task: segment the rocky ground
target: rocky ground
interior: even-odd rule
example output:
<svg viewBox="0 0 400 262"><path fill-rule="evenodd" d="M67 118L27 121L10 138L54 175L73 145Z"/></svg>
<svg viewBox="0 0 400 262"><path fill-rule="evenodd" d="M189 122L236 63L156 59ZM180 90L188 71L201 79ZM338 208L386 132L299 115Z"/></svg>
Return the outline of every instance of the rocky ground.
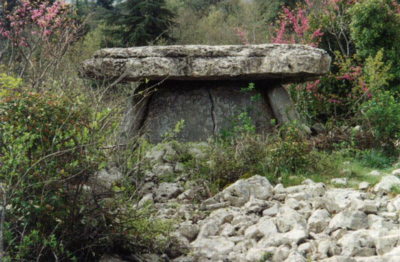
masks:
<svg viewBox="0 0 400 262"><path fill-rule="evenodd" d="M359 189L347 188L328 188L324 183L316 183L308 179L300 185L285 188L281 183L273 187L266 178L257 175L244 180L239 180L214 196L198 203L194 199L197 192L195 186L188 187L183 174L177 177L174 182L159 182L153 172L148 172L142 191L143 197L137 206L152 205L157 211L157 217L177 221L175 230L172 235L173 241L167 256L158 261L189 262L215 261L228 262L276 261L295 262L311 261L340 262L400 261L400 230L399 225L400 197L392 193L394 187L400 186L399 169L389 175L382 175L381 181L372 187L366 182L360 182ZM179 171L179 165L169 167L158 160L154 167L158 173L167 169ZM144 261L157 261L154 257ZM165 152L157 158L161 159L165 156ZM332 182L341 184L340 180Z"/></svg>

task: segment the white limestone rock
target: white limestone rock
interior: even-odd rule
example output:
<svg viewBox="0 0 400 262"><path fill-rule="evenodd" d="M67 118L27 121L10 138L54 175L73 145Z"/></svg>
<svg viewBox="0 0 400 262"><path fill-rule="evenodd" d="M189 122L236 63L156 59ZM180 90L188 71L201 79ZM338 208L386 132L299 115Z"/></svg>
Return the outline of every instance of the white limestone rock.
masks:
<svg viewBox="0 0 400 262"><path fill-rule="evenodd" d="M393 187L399 187L400 185L400 178L399 178L396 176L392 175L383 176L379 183L376 184L373 189L375 193L379 194L390 193Z"/></svg>
<svg viewBox="0 0 400 262"><path fill-rule="evenodd" d="M303 45L262 44L264 45L213 46L199 45L175 46L150 46L126 48L111 48L98 50L92 59L83 62L83 75L87 77L111 79L121 77L126 81L136 81L146 78L152 80L163 80L167 77L171 80L191 80L240 79L244 80L265 79L286 79L292 81L296 79L311 79L328 73L331 60L326 51Z"/></svg>
<svg viewBox="0 0 400 262"><path fill-rule="evenodd" d="M330 220L331 220L329 212L324 209L320 209L313 212L311 216L308 220L308 224L309 228L310 231L316 233L320 233L325 230L325 229L329 224Z"/></svg>
<svg viewBox="0 0 400 262"><path fill-rule="evenodd" d="M366 228L368 227L368 221L367 216L365 213L358 211L353 211L346 209L333 217L329 224L329 228L332 232L333 231L340 228L344 229L348 229L355 230Z"/></svg>

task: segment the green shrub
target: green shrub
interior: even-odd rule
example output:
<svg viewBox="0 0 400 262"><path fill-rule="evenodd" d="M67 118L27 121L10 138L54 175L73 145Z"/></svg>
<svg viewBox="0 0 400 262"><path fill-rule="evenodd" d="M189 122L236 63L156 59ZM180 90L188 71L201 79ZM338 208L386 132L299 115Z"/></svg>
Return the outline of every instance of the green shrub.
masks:
<svg viewBox="0 0 400 262"><path fill-rule="evenodd" d="M0 176L6 198L2 204L9 207L6 216L6 234L5 245L7 249L6 261L11 260L33 261L37 259L49 261L55 257L72 259L76 257L85 257L89 259L96 251L89 248L100 238L99 233L104 229L105 219L88 204L89 199L84 186L90 176L104 164L105 158L103 154L94 144L101 142L93 136L95 128L89 118L91 114L89 110L77 107L66 98L48 93L32 93L17 89L9 88L8 95L0 97L0 161L1 165ZM7 90L7 86L2 86L2 90Z"/></svg>
<svg viewBox="0 0 400 262"><path fill-rule="evenodd" d="M382 151L381 151L374 149L370 149L368 150L362 151L357 157L357 159L359 159L363 166L378 169L383 169L390 168L395 161L394 157L389 156Z"/></svg>
<svg viewBox="0 0 400 262"><path fill-rule="evenodd" d="M371 100L368 101L363 104L362 109L364 118L363 119L363 124L365 128L371 131L375 141L377 148L382 146L393 150L395 147L395 143L398 138L399 140L400 130L400 105L396 98L388 91L384 92L379 92L374 95Z"/></svg>
<svg viewBox="0 0 400 262"><path fill-rule="evenodd" d="M398 64L400 56L400 49L397 44L400 40L400 29L398 25L400 21L400 17L396 11L396 7L393 1L389 0L366 0L355 3L349 10L350 15L351 13L351 23L350 25L351 37L354 41L357 53L361 58L366 59L369 57L374 57L382 49L384 53L383 61L387 64L392 64L391 73L395 75L397 82L400 78L400 72Z"/></svg>
<svg viewBox="0 0 400 262"><path fill-rule="evenodd" d="M296 122L282 126L280 130L280 135L278 135L267 145L268 149L268 155L270 163L270 172L277 174L279 174L283 171L295 172L302 169L306 168L310 163L311 159L309 158L309 154L312 148L305 137L303 132Z"/></svg>
<svg viewBox="0 0 400 262"><path fill-rule="evenodd" d="M115 193L112 198L104 198L101 192L92 191L90 187L93 175L108 163L103 148L115 126L109 116L109 109L98 112L94 111L89 104L74 102L65 96L51 93L35 93L26 91L19 80L0 74L0 186L2 190L0 207L5 211L5 218L0 223L3 227L5 251L3 261L54 261L58 260L73 261L95 261L105 252L115 249L133 249L139 246L154 250L163 249L168 239L169 223L155 219L149 220L153 210L136 210L135 188L127 180L113 186ZM113 192L107 192L108 197Z"/></svg>

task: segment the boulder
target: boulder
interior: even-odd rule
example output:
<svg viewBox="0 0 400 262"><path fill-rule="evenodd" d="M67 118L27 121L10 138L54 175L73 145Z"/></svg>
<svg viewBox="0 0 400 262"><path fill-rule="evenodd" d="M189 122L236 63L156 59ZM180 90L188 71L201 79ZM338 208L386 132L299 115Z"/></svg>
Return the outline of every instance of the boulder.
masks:
<svg viewBox="0 0 400 262"><path fill-rule="evenodd" d="M329 212L324 209L319 209L321 210L316 210L310 217L308 220L309 230L316 233L321 233L328 225L330 221L330 216Z"/></svg>
<svg viewBox="0 0 400 262"><path fill-rule="evenodd" d="M272 187L268 180L264 177L257 175L245 180L239 180L224 190L221 195L225 201L229 201L232 205L237 207L242 206L249 201L251 196L257 199L266 200L272 196Z"/></svg>
<svg viewBox="0 0 400 262"><path fill-rule="evenodd" d="M353 211L346 209L339 213L333 217L329 224L329 228L333 231L340 228L344 229L348 229L355 230L362 229L368 227L368 219L366 214L362 212L358 211Z"/></svg>
<svg viewBox="0 0 400 262"><path fill-rule="evenodd" d="M400 179L396 176L392 175L383 176L379 183L376 184L373 189L375 193L382 194L389 193L391 192L393 187L399 187L400 185Z"/></svg>
<svg viewBox="0 0 400 262"><path fill-rule="evenodd" d="M155 200L159 202L164 202L168 200L177 197L181 192L182 194L182 188L176 183L172 183L162 182L158 187L156 191L156 196Z"/></svg>

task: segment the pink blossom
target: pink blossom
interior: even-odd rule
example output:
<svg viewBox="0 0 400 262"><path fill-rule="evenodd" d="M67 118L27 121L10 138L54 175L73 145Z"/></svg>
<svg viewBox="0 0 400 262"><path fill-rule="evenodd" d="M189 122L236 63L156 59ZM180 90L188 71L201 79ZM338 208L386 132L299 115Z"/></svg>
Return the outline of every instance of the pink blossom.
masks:
<svg viewBox="0 0 400 262"><path fill-rule="evenodd" d="M243 45L248 45L248 42L246 38L245 32L240 29L236 27L232 28L235 30L237 34L240 38Z"/></svg>

